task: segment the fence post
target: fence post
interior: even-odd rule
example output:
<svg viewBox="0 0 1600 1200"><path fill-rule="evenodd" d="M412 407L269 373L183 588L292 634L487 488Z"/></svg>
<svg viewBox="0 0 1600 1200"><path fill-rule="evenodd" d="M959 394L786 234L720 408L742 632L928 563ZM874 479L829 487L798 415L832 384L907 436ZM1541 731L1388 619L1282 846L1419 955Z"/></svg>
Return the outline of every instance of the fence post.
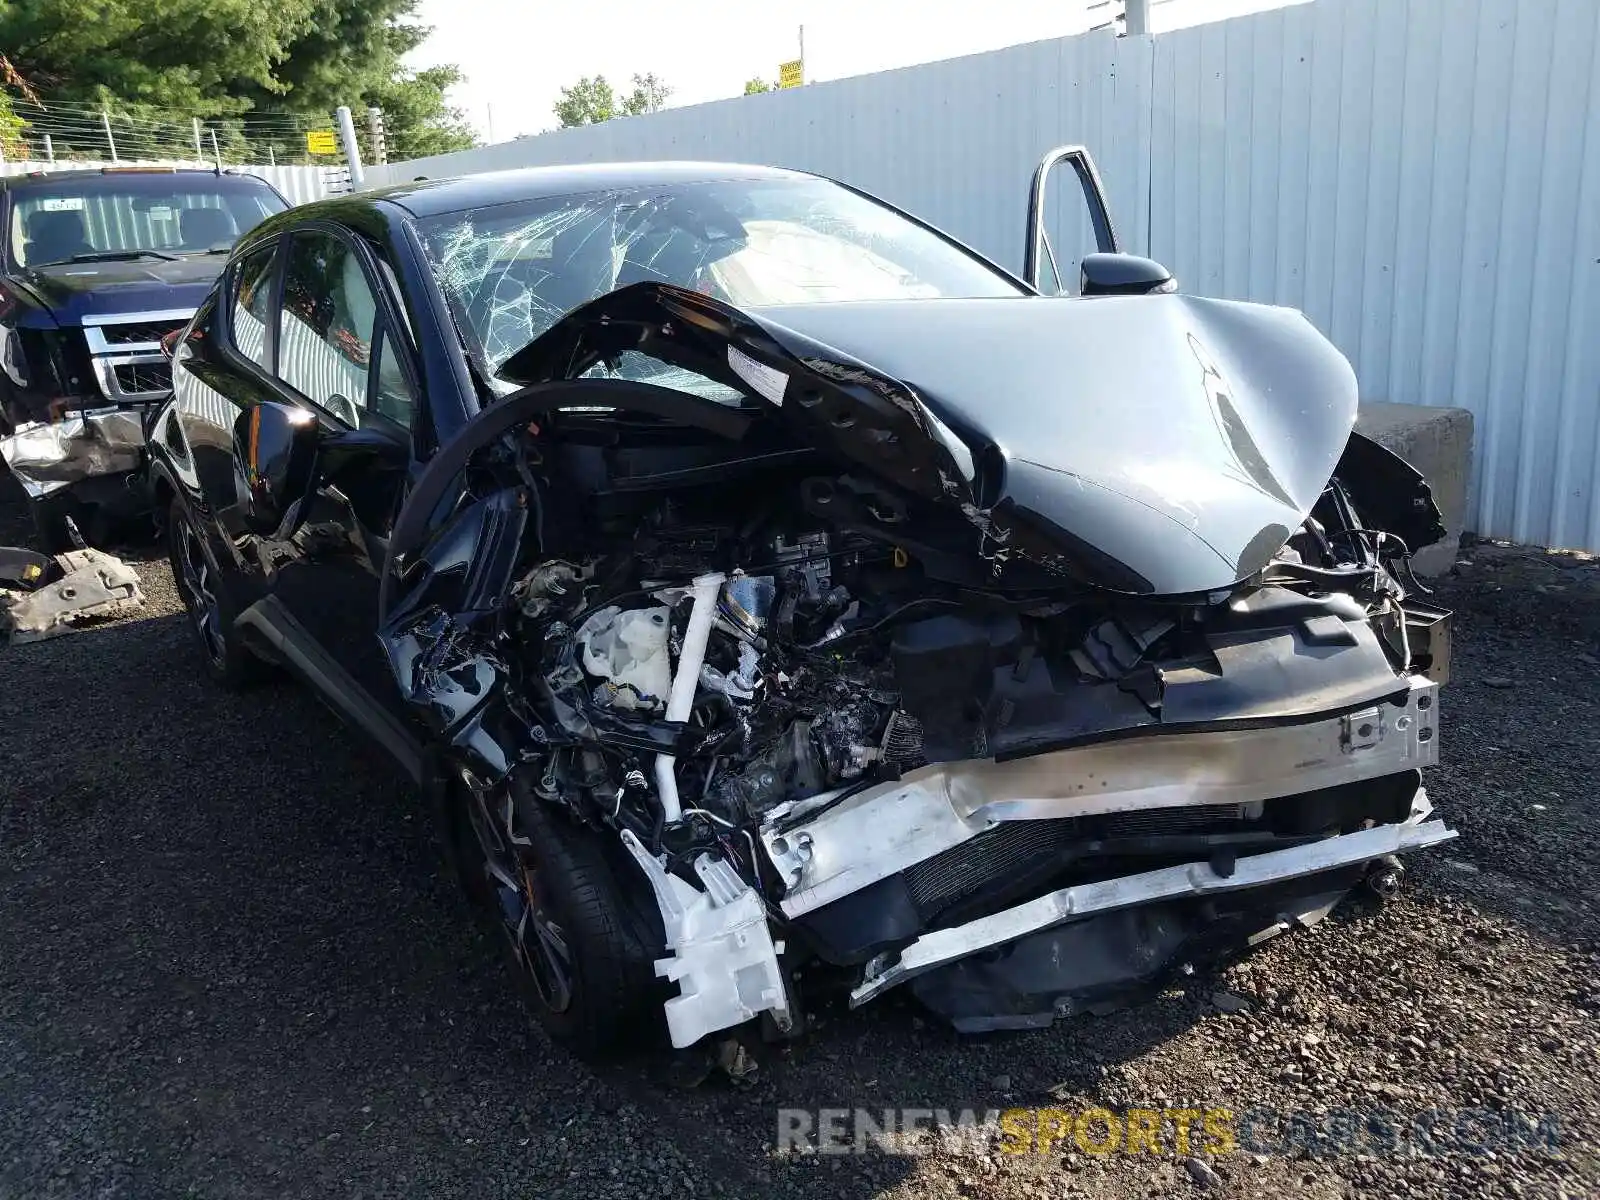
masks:
<svg viewBox="0 0 1600 1200"><path fill-rule="evenodd" d="M222 161L215 131L214 129L208 130L214 159L216 168L219 172L222 170Z"/></svg>
<svg viewBox="0 0 1600 1200"><path fill-rule="evenodd" d="M1124 33L1128 36L1143 35L1149 33L1149 16L1150 0L1125 0L1124 15Z"/></svg>
<svg viewBox="0 0 1600 1200"><path fill-rule="evenodd" d="M54 165L55 159L52 137L47 133L43 135L43 146L46 157L46 161Z"/></svg>
<svg viewBox="0 0 1600 1200"><path fill-rule="evenodd" d="M367 112L369 139L374 163L380 165L387 164L386 143L382 111L377 107L368 107Z"/></svg>
<svg viewBox="0 0 1600 1200"><path fill-rule="evenodd" d="M360 150L355 133L351 111L348 106L339 106L336 110L336 118L349 169L351 190L358 190L364 186L364 173L362 167Z"/></svg>
<svg viewBox="0 0 1600 1200"><path fill-rule="evenodd" d="M116 146L113 136L108 112L102 108L101 115L103 128L110 152L110 156L113 163L119 161Z"/></svg>
<svg viewBox="0 0 1600 1200"><path fill-rule="evenodd" d="M192 123L195 157L196 161L203 162L204 158L201 124L200 118L194 116Z"/></svg>

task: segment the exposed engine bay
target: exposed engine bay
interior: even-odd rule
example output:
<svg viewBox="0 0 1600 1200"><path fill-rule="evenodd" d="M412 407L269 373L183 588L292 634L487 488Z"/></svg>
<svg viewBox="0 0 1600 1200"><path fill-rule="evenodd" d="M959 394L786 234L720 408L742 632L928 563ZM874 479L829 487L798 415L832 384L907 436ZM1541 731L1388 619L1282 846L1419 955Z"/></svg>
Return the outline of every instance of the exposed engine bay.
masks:
<svg viewBox="0 0 1600 1200"><path fill-rule="evenodd" d="M1448 671L1448 614L1428 604L1407 570L1408 542L1439 536L1425 485L1401 460L1355 436L1304 516L1236 584L1182 593L1116 591L1090 545L1071 546L1072 562L994 554L997 531L973 505L942 504L753 415L742 409L689 396L634 405L596 379L547 408L536 385L497 403L512 409L439 494L425 545L404 565L383 637L400 686L448 748L448 770L490 804L517 777L573 827L622 849L662 917L658 975L678 986L664 1006L675 1047L757 1021L773 1037L803 1028L796 968L817 963L843 978L854 1006L907 982L925 1004L964 1031L1026 1027L1127 1001L1184 967L1318 918L1363 878L1381 892L1398 884L1398 854L1455 836L1431 814L1418 772L1437 759L1437 692ZM812 359L814 378L842 374Z"/></svg>

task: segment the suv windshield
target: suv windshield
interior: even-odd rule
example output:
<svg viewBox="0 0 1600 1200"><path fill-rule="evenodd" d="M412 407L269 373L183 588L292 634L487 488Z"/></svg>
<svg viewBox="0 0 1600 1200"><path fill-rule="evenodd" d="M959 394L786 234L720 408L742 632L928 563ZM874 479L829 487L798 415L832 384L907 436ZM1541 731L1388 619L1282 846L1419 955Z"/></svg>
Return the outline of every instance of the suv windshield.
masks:
<svg viewBox="0 0 1600 1200"><path fill-rule="evenodd" d="M250 176L154 173L111 173L86 178L47 180L14 188L7 236L11 257L20 266L225 253L244 232L288 205L271 188Z"/></svg>
<svg viewBox="0 0 1600 1200"><path fill-rule="evenodd" d="M446 214L417 222L426 248L470 353L487 376L572 309L617 288L648 280L692 288L739 307L904 298L1016 296L1023 290L998 269L884 205L823 179L725 180L620 189L518 202ZM634 354L636 370L622 363L622 375L657 374L662 367Z"/></svg>

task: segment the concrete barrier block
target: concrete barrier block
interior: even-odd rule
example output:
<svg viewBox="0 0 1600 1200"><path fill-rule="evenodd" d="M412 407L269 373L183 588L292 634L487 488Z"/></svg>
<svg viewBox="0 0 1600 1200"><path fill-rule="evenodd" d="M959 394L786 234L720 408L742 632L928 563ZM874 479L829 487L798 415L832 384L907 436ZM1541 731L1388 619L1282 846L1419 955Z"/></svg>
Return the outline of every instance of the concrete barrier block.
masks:
<svg viewBox="0 0 1600 1200"><path fill-rule="evenodd" d="M1472 455L1473 414L1462 408L1424 406L1373 401L1360 404L1356 430L1404 458L1425 477L1442 512L1448 530L1445 540L1420 550L1413 556L1413 567L1420 576L1439 575L1448 570L1458 555Z"/></svg>

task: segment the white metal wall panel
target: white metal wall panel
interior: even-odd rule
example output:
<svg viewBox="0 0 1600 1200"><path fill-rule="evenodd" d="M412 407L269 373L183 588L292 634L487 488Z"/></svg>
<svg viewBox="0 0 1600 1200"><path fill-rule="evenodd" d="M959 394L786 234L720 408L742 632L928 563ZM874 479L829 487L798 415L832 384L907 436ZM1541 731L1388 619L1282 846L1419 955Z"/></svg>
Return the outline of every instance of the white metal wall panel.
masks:
<svg viewBox="0 0 1600 1200"><path fill-rule="evenodd" d="M1470 523L1482 532L1551 544L1600 548L1600 285L1600 86L1592 82L1600 60L1600 4L1587 0L1321 0L1311 3L1157 37L1152 98L1150 252L1175 270L1186 290L1297 306L1348 355L1367 399L1467 407L1477 420Z"/></svg>
<svg viewBox="0 0 1600 1200"><path fill-rule="evenodd" d="M1084 141L1102 168L1125 244L1168 263L1186 291L1297 306L1351 358L1367 399L1468 407L1478 423L1468 523L1482 533L1600 551L1600 62L1600 4L1595 0L1322 0L1137 40L1096 33L755 97L679 109L368 171L374 184L532 164L598 160L684 158L767 162L833 175L913 210L1014 269L1021 266L1026 191L1032 167L1048 147Z"/></svg>

